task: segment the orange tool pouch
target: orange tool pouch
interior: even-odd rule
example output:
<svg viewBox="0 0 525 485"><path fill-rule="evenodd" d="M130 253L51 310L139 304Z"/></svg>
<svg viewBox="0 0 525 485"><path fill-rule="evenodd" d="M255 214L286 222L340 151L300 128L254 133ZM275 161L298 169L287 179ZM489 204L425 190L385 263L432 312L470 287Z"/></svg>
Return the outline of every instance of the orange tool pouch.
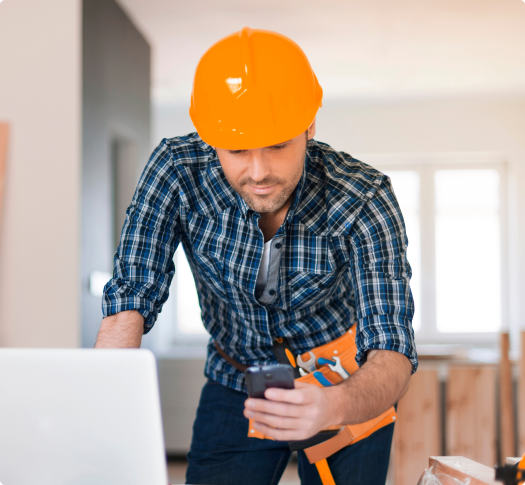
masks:
<svg viewBox="0 0 525 485"><path fill-rule="evenodd" d="M351 445L369 436L377 430L396 421L397 415L393 406L379 416L364 423L341 426L333 426L322 431L339 431L335 436L319 443L304 449L306 455L310 463L317 464L346 446ZM342 336L335 340L312 350L316 358L331 359L338 355L343 368L351 375L359 369L355 360L357 350L355 342L356 324ZM334 386L344 380L337 372L331 370L327 365L323 365L316 370L322 373ZM314 377L313 372L295 380L323 387L321 383ZM249 421L248 436L261 439L273 439L264 435L252 427L252 420ZM309 353L303 355L303 360L308 360Z"/></svg>

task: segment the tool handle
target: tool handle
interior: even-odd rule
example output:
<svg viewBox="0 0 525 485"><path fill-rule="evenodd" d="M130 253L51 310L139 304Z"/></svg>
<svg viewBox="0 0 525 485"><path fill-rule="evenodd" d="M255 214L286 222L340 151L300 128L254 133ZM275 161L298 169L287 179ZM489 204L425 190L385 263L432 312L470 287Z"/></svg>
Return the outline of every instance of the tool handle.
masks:
<svg viewBox="0 0 525 485"><path fill-rule="evenodd" d="M293 375L295 379L301 377L298 369L297 364L293 355L291 347L286 337L282 337L274 340L272 350L276 359L279 364L287 364L292 366L293 370Z"/></svg>
<svg viewBox="0 0 525 485"><path fill-rule="evenodd" d="M321 373L322 372L317 371L313 373L314 377L325 387L329 387L334 385Z"/></svg>

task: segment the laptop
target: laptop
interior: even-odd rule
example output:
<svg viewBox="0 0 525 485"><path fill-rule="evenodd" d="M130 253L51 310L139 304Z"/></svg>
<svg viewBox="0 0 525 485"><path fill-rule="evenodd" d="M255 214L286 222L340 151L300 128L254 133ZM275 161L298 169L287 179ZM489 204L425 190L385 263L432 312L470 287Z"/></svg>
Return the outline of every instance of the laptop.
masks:
<svg viewBox="0 0 525 485"><path fill-rule="evenodd" d="M167 485L168 481L162 427L158 382L155 358L150 351L135 349L0 349L0 485Z"/></svg>

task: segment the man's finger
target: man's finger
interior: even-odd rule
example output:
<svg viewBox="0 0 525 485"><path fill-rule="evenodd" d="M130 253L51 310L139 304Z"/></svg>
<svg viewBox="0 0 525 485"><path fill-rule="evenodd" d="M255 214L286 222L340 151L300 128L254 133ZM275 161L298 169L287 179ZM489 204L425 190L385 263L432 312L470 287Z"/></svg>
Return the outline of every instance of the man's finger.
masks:
<svg viewBox="0 0 525 485"><path fill-rule="evenodd" d="M288 417L298 417L303 412L300 406L292 404L278 402L274 402L266 400L254 400L254 402L247 402L246 407L247 412L260 412L279 416ZM245 413L246 417L251 417L249 416Z"/></svg>
<svg viewBox="0 0 525 485"><path fill-rule="evenodd" d="M274 401L286 402L294 404L305 404L309 401L307 393L305 391L308 389L300 388L291 390L275 388L270 388L265 391L265 398L269 400Z"/></svg>
<svg viewBox="0 0 525 485"><path fill-rule="evenodd" d="M294 430L301 429L302 427L300 420L296 418L285 417L263 413L255 412L248 412L244 414L255 422L267 425L276 428L286 430Z"/></svg>
<svg viewBox="0 0 525 485"><path fill-rule="evenodd" d="M259 422L254 423L255 428L263 434L274 439L278 441L293 441L306 439L310 437L306 431L302 430L284 430L276 428L271 427Z"/></svg>

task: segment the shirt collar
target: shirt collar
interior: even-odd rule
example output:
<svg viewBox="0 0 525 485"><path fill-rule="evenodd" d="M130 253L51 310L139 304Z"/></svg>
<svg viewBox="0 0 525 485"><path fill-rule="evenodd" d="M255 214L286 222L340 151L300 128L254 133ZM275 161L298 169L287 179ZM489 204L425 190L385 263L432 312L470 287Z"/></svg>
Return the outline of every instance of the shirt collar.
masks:
<svg viewBox="0 0 525 485"><path fill-rule="evenodd" d="M298 206L302 198L303 193L306 183L307 174L309 165L309 160L308 147L307 147L302 175L296 188L292 202L284 222L286 224L290 223L293 219Z"/></svg>
<svg viewBox="0 0 525 485"><path fill-rule="evenodd" d="M203 141L197 133L197 143L199 146L199 147L205 151L212 152L211 155L212 156L216 156L216 152L214 148L210 145Z"/></svg>
<svg viewBox="0 0 525 485"><path fill-rule="evenodd" d="M251 208L250 208L242 197L235 191L237 202L239 209L244 218L247 219L249 215L250 211L252 211L253 212Z"/></svg>

